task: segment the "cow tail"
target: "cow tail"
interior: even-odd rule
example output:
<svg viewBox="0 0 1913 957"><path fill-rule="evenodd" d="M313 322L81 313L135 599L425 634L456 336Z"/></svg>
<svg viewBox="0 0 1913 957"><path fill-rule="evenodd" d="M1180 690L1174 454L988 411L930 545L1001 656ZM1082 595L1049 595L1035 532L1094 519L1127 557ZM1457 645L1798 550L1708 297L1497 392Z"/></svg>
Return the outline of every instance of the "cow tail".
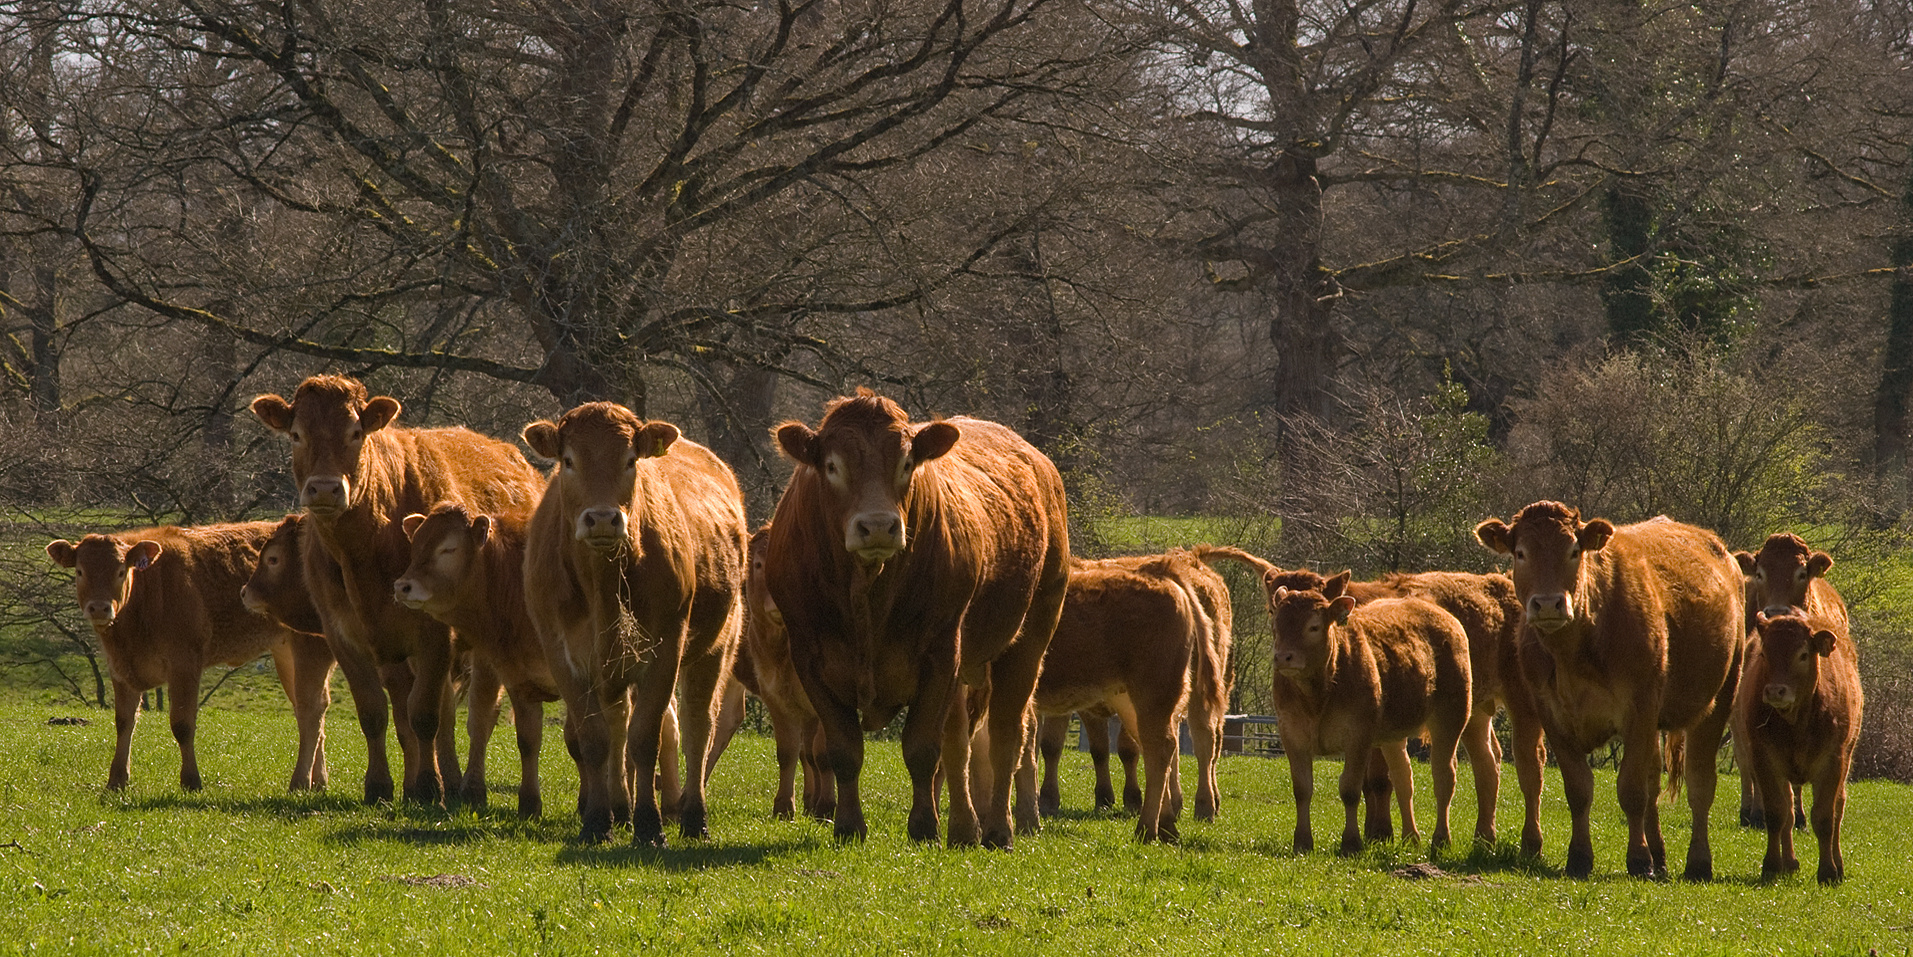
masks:
<svg viewBox="0 0 1913 957"><path fill-rule="evenodd" d="M1686 756L1686 736L1683 731L1668 732L1663 738L1663 760L1667 776L1666 784L1659 798L1666 802L1672 802L1678 799L1684 774L1684 768Z"/></svg>
<svg viewBox="0 0 1913 957"><path fill-rule="evenodd" d="M1237 562L1256 570L1258 574L1265 576L1272 572L1279 571L1272 563L1239 548L1206 544L1195 545L1191 550L1197 559L1213 566L1215 560L1228 560Z"/></svg>

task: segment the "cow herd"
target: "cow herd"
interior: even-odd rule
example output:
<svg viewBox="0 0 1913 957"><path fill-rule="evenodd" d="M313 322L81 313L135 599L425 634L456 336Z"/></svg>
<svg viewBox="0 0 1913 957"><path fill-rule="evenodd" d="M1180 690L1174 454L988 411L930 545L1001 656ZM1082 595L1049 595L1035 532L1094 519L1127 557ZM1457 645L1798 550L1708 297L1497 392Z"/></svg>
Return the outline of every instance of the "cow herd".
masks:
<svg viewBox="0 0 1913 957"><path fill-rule="evenodd" d="M637 844L663 844L667 818L689 839L708 834L704 786L753 692L771 717L780 772L772 812L831 820L840 840L866 835L859 787L866 734L902 717L901 749L912 784L910 837L1005 848L1058 806L1054 766L1068 716L1118 717L1138 839L1176 841L1183 800L1176 728L1186 718L1196 754L1195 817L1218 814L1216 771L1233 670L1231 597L1215 563L1243 563L1260 575L1272 627L1273 695L1296 798L1295 850L1311 850L1315 756L1341 755L1342 852L1393 834L1392 794L1404 836L1418 838L1408 740L1425 740L1436 797L1431 843L1447 843L1459 753L1466 752L1478 799L1474 838L1493 841L1502 751L1491 722L1503 710L1524 811L1521 852L1538 856L1544 740L1557 759L1572 821L1565 873L1591 873L1592 750L1618 738L1629 874L1667 873L1658 815L1663 767L1693 812L1684 876L1712 878L1708 820L1716 789L1715 752L1729 726L1744 774L1742 816L1767 828L1766 878L1793 871L1796 817L1812 822L1822 882L1842 879L1839 831L1862 706L1856 656L1827 556L1787 533L1736 555L1713 533L1663 518L1619 527L1546 500L1475 529L1480 542L1512 563L1512 575L1428 572L1365 582L1279 568L1239 548L1209 545L1095 562L1071 556L1063 480L1049 459L1007 427L969 417L913 423L896 404L867 390L829 402L818 426L787 421L773 435L794 469L769 525L752 533L733 471L711 451L614 403L592 402L523 429L524 445L556 465L547 476L510 444L462 429L399 426L400 403L345 377L322 375L251 403L257 418L288 439L301 513L276 522L130 530L50 543L48 556L76 573L77 598L111 665L118 739L107 787L124 788L141 692L166 684L185 789L201 785L193 744L201 672L271 651L299 722L293 790L327 786L323 723L334 664L345 675L368 747L364 799L394 798L385 731L396 731L406 801L483 803L485 747L508 695L521 759L519 814L542 814L538 764L545 702L564 700L564 742L579 771L580 839L599 842L627 824ZM467 762L461 774L453 724L457 694L468 697ZM1097 735L1098 805L1114 804L1104 736ZM1801 815L1799 786L1811 785L1812 812Z"/></svg>

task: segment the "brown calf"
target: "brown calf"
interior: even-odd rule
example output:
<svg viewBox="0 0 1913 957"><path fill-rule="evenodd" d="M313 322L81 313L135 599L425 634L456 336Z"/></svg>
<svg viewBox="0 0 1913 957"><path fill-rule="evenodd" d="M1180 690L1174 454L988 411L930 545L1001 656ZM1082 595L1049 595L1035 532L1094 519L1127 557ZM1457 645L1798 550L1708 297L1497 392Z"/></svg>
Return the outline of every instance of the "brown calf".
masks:
<svg viewBox="0 0 1913 957"><path fill-rule="evenodd" d="M1185 711L1202 713L1191 718L1192 727L1223 708L1214 700L1193 707L1190 698L1201 658L1214 652L1210 617L1179 575L1202 566L1184 552L1144 559L1072 560L1068 591L1034 696L1039 716L1064 715L1098 706L1110 706L1136 727L1146 775L1136 836L1143 841L1176 841L1180 797L1174 766L1179 754L1177 726ZM1198 753L1206 770L1210 755Z"/></svg>
<svg viewBox="0 0 1913 957"><path fill-rule="evenodd" d="M1008 847L1012 840L1010 789L1027 740L1031 700L1068 584L1067 506L1060 476L1051 462L1012 431L995 423L966 418L913 424L896 404L867 391L829 403L819 429L788 421L774 435L795 468L772 521L764 571L770 595L782 615L804 690L821 719L839 793L834 828L839 839L862 838L866 832L858 786L863 760L863 729L881 728L908 706L902 746L914 787L907 832L915 840L934 840L939 832L933 780L941 761L950 789L949 843ZM980 822L969 791L971 714L958 683L986 694L991 793ZM1015 825L1026 830L1039 826L1033 793L1017 800Z"/></svg>
<svg viewBox="0 0 1913 957"><path fill-rule="evenodd" d="M1398 786L1404 836L1417 840L1405 741L1426 727L1436 799L1435 845L1449 841L1449 808L1454 792L1457 749L1473 703L1467 636L1453 616L1421 598L1380 599L1360 606L1346 593L1347 571L1327 581L1324 591L1276 588L1270 593L1274 699L1289 762L1298 815L1294 841L1298 853L1314 847L1308 811L1313 791L1313 759L1316 754L1344 754L1345 762L1338 790L1346 811L1340 853L1356 853L1364 842L1356 821L1369 751L1380 746Z"/></svg>
<svg viewBox="0 0 1913 957"><path fill-rule="evenodd" d="M1661 732L1684 732L1693 755L1713 756L1729 718L1744 646L1742 577L1721 540L1711 532L1662 518L1617 528L1603 519L1582 522L1576 509L1546 500L1524 508L1509 524L1490 518L1476 528L1483 545L1513 558L1513 578L1526 623L1516 651L1560 767L1573 824L1565 871L1571 876L1587 876L1593 861L1589 824L1593 777L1586 755L1619 734L1624 748L1617 782L1620 802L1629 822L1628 871L1635 876L1665 874L1666 862L1655 801L1660 784ZM1709 880L1713 871L1707 819L1717 788L1715 762L1707 757L1683 763L1693 827L1684 874L1690 879Z"/></svg>
<svg viewBox="0 0 1913 957"><path fill-rule="evenodd" d="M1763 610L1770 616L1784 615L1791 609L1800 610L1815 628L1828 628L1843 636L1848 631L1848 614L1842 598L1825 576L1835 563L1827 553L1811 549L1803 539L1791 533L1770 534L1758 553L1736 552L1734 556L1747 580L1746 615L1749 636L1755 633L1755 616ZM1743 826L1764 827L1764 812L1751 774L1743 771L1740 821ZM1793 788L1793 809L1796 826L1804 827L1807 819L1801 808L1799 790ZM1739 734L1735 734L1737 763L1746 768Z"/></svg>
<svg viewBox="0 0 1913 957"><path fill-rule="evenodd" d="M517 813L526 818L543 812L538 767L543 731L543 703L559 699L558 686L525 607L523 572L528 511L498 515L474 515L462 505L442 502L428 514L407 515L402 524L411 542L411 564L393 586L395 600L406 607L425 612L456 631L458 641L471 649L476 664L496 676L488 680L475 676L469 710L470 750L460 792L461 801L478 806L485 805L485 751L496 721L497 695L484 692L487 685L500 682L510 696L521 768Z"/></svg>
<svg viewBox="0 0 1913 957"><path fill-rule="evenodd" d="M1818 881L1834 883L1845 878L1840 836L1846 801L1846 784L1861 725L1863 702L1855 645L1842 633L1814 626L1809 618L1792 611L1771 618L1763 611L1756 616L1756 638L1750 645L1734 716L1736 735L1744 740L1748 771L1756 778L1763 801L1768 844L1762 867L1763 880L1797 870L1792 831L1794 809L1789 799L1796 785L1813 786L1812 826L1819 846Z"/></svg>
<svg viewBox="0 0 1913 957"><path fill-rule="evenodd" d="M169 690L171 729L181 753L180 783L187 791L199 790L202 783L195 748L200 676L216 662L238 666L270 650L296 717L300 738L290 789L324 788L327 782L322 724L330 700L328 684L334 658L321 640L248 613L239 593L277 522L256 522L187 528L171 526L86 536L79 542L52 541L45 550L56 564L75 570L78 602L105 652L113 684L117 744L106 787L120 791L130 780L130 746L143 691L165 684Z"/></svg>
<svg viewBox="0 0 1913 957"><path fill-rule="evenodd" d="M242 601L249 610L301 633L323 636L323 624L305 584L299 539L304 517L301 513L285 516L259 551L259 557L251 575L241 590Z"/></svg>
<svg viewBox="0 0 1913 957"><path fill-rule="evenodd" d="M452 742L450 684L452 653L449 631L442 623L394 602L391 585L410 562L410 547L400 521L441 501L463 503L487 514L521 510L536 498L544 480L513 446L460 428L416 429L393 425L402 407L392 397L370 397L361 382L326 374L303 380L290 402L276 395L257 396L250 408L263 423L291 439L293 474L308 519L300 536L306 583L352 691L369 750L364 796L368 802L391 798L392 785L385 747L388 692L405 761L405 798L435 804L443 799L445 774L457 775L457 754Z"/></svg>
<svg viewBox="0 0 1913 957"><path fill-rule="evenodd" d="M749 569L745 585L746 613L743 636L733 673L739 684L763 701L771 721L779 770L779 782L773 801L773 816L785 820L795 816L795 773L800 764L804 773L803 806L807 816L829 821L835 813L836 787L826 759L822 724L803 690L781 614L768 594L764 571L769 525L752 534L748 544Z"/></svg>
<svg viewBox="0 0 1913 957"><path fill-rule="evenodd" d="M581 780L582 841L606 839L613 820L629 814L636 844L664 844L661 813L652 788L665 721L676 689L680 690L684 785L679 831L687 838L707 835L704 786L721 686L729 670L741 628L746 533L741 492L730 469L705 447L683 439L670 423L645 422L621 405L595 401L569 410L557 422L535 421L524 429L525 440L539 455L558 460L558 467L530 523L524 567L527 610L549 657L578 739Z"/></svg>

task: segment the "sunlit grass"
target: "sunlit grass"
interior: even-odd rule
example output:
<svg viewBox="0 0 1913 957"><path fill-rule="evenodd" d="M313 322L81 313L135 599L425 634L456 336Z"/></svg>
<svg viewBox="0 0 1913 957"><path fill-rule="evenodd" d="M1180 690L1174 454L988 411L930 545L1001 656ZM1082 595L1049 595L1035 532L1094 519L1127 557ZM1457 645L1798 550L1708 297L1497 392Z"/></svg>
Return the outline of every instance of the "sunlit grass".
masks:
<svg viewBox="0 0 1913 957"><path fill-rule="evenodd" d="M89 726L47 726L46 719L72 712L10 698L0 705L0 898L9 917L0 952L549 953L612 952L945 953L1391 953L1905 953L1913 942L1913 835L1902 825L1913 813L1913 789L1874 781L1855 785L1848 818L1848 883L1829 889L1799 877L1768 886L1755 881L1765 838L1732 826L1731 778L1714 813L1718 881L1704 886L1634 881L1622 875L1623 830L1608 774L1599 778L1595 878L1576 882L1557 876L1566 825L1557 778L1549 777L1546 855L1524 862L1507 846L1435 852L1441 875L1412 881L1394 872L1431 857L1424 847L1390 842L1351 859L1290 852L1293 812L1284 762L1232 757L1222 764L1223 818L1212 825L1184 820L1182 847L1135 845L1128 818L1090 812L1087 757L1071 751L1065 759L1065 812L1007 854L912 845L903 834L908 786L894 742L871 742L866 786L870 841L839 847L823 824L769 820L772 760L767 738L740 735L712 780L712 839L656 850L572 845L575 776L554 728L546 735L546 819L522 823L510 813L516 770L506 734L493 741L491 807L481 812L359 805L362 744L343 697L330 722L331 792L286 796L282 783L292 758L292 719L280 709L208 710L200 726L203 793L177 790L177 756L163 722L149 714L138 735L132 787L122 796L101 793L112 737L110 715L88 711ZM1318 847L1333 847L1341 812L1325 786L1315 806ZM1684 808L1664 812L1671 859L1685 852ZM1465 772L1454 823L1463 835L1473 827L1473 801ZM1514 833L1518 803L1508 774L1501 802L1503 835ZM1417 796L1425 829L1434 810L1425 774ZM1332 782L1338 762L1318 768L1318 781Z"/></svg>

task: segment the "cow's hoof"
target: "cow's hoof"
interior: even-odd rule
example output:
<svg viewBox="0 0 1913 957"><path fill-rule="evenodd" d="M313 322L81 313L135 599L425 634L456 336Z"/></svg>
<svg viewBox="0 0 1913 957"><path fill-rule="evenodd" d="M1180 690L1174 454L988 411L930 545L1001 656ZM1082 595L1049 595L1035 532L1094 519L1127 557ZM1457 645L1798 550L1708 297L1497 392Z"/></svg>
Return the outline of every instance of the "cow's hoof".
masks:
<svg viewBox="0 0 1913 957"><path fill-rule="evenodd" d="M1307 854L1312 852L1314 848L1312 833L1298 828L1294 834L1293 841L1293 846L1295 854Z"/></svg>
<svg viewBox="0 0 1913 957"><path fill-rule="evenodd" d="M376 780L368 779L365 783L363 793L363 800L365 804L377 804L391 802L394 797L393 783L389 780Z"/></svg>
<svg viewBox="0 0 1913 957"><path fill-rule="evenodd" d="M1358 835L1350 834L1345 834L1338 847L1338 854L1343 857L1358 855L1363 849L1363 842Z"/></svg>
<svg viewBox="0 0 1913 957"><path fill-rule="evenodd" d="M981 843L985 848L992 849L1008 850L1012 847L1013 837L1009 827L993 826L982 833Z"/></svg>
<svg viewBox="0 0 1913 957"><path fill-rule="evenodd" d="M1095 809L1100 812L1112 809L1115 805L1115 797L1113 788L1099 785L1095 791Z"/></svg>
<svg viewBox="0 0 1913 957"><path fill-rule="evenodd" d="M525 819L540 817L542 813L542 798L540 792L524 792L519 793L517 813L519 817Z"/></svg>
<svg viewBox="0 0 1913 957"><path fill-rule="evenodd" d="M1844 870L1843 865L1835 865L1822 863L1819 867L1817 873L1817 881L1822 884L1835 884L1844 881Z"/></svg>
<svg viewBox="0 0 1913 957"><path fill-rule="evenodd" d="M834 837L839 843L860 842L867 839L867 830L862 820L852 822L837 822L834 828Z"/></svg>
<svg viewBox="0 0 1913 957"><path fill-rule="evenodd" d="M700 806L693 808L688 806L681 812L680 823L680 832L683 837L689 839L705 839L709 837L707 818L704 808Z"/></svg>
<svg viewBox="0 0 1913 957"><path fill-rule="evenodd" d="M907 835L913 842L932 842L938 838L938 818L933 810L914 810L910 813L907 823ZM839 829L840 836L843 829L841 823Z"/></svg>
<svg viewBox="0 0 1913 957"><path fill-rule="evenodd" d="M1593 862L1592 852L1588 850L1570 848L1562 873L1571 878L1586 878L1591 874Z"/></svg>

